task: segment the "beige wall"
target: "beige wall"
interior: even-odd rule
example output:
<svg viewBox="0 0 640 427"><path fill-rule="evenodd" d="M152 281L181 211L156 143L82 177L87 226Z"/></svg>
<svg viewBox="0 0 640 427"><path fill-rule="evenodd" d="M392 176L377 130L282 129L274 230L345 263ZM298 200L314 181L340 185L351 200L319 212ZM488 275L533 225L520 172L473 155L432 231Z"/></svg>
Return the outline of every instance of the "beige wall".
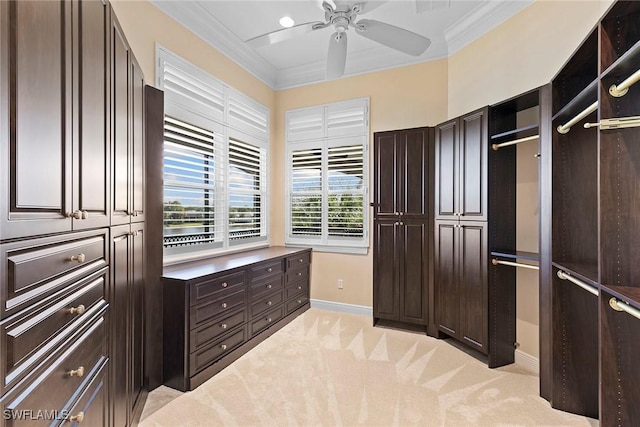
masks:
<svg viewBox="0 0 640 427"><path fill-rule="evenodd" d="M284 191L285 151L285 112L290 109L362 97L370 97L370 122L371 142L374 131L389 130L434 125L446 119L447 91L447 60L441 60L323 83L278 92L276 97L277 113L274 125L276 141L271 154L276 163L272 173L279 176L272 189L272 211L284 212L285 195ZM313 252L311 298L372 307L372 254L371 249L367 255L350 255ZM275 244L284 244L284 215L279 215L272 223L273 240ZM344 289L337 289L337 279L344 279Z"/></svg>

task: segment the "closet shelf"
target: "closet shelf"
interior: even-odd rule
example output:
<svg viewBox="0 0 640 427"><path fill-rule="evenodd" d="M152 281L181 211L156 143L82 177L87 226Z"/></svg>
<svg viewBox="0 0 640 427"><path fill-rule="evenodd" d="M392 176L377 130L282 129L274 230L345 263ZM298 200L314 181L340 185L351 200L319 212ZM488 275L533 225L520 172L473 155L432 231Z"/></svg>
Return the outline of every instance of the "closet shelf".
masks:
<svg viewBox="0 0 640 427"><path fill-rule="evenodd" d="M640 40L634 44L634 45L607 68L602 74L602 79L619 79L622 81L637 71L640 66Z"/></svg>
<svg viewBox="0 0 640 427"><path fill-rule="evenodd" d="M598 270L597 265L582 264L567 262L552 262L552 265L557 268L564 271L577 278L586 282L594 287L599 288L598 281Z"/></svg>
<svg viewBox="0 0 640 427"><path fill-rule="evenodd" d="M602 290L622 301L627 303L635 308L640 310L640 287L620 286L614 286L602 285Z"/></svg>
<svg viewBox="0 0 640 427"><path fill-rule="evenodd" d="M533 252L521 251L498 250L490 251L491 257L497 257L514 260L523 260L539 262L540 257L538 253Z"/></svg>
<svg viewBox="0 0 640 427"><path fill-rule="evenodd" d="M598 99L598 92L599 80L595 79L570 101L561 108L552 118L554 121L558 118L562 117L568 120L575 116Z"/></svg>
<svg viewBox="0 0 640 427"><path fill-rule="evenodd" d="M491 136L492 143L503 142L499 140L502 140L521 138L532 136L539 133L538 127L539 128L538 124L534 124L532 125L526 126L504 132L497 134Z"/></svg>

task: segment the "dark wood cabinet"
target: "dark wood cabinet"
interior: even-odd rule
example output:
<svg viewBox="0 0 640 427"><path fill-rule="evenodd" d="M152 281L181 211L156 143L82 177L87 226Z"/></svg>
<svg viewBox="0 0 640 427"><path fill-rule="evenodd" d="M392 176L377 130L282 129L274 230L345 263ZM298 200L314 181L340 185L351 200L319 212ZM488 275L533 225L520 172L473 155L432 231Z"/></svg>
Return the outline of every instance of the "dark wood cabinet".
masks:
<svg viewBox="0 0 640 427"><path fill-rule="evenodd" d="M487 221L488 143L488 110L486 107L455 119L436 126L435 136L435 220L454 219L481 221Z"/></svg>
<svg viewBox="0 0 640 427"><path fill-rule="evenodd" d="M487 275L488 247L487 224L483 222L436 221L435 230L435 293L437 325L440 331L463 342L488 355L488 284Z"/></svg>
<svg viewBox="0 0 640 427"><path fill-rule="evenodd" d="M182 391L194 389L303 312L309 308L309 284L311 261L311 250L280 247L270 247L230 255L173 265L165 268L163 281L164 301L163 318L164 348L163 352L164 384Z"/></svg>
<svg viewBox="0 0 640 427"><path fill-rule="evenodd" d="M433 128L418 128L395 131L379 132L374 135L374 255L374 286L373 305L374 325L381 320L420 325L426 327L429 319L429 295L432 278L432 262L431 253L433 228L430 220L433 203Z"/></svg>

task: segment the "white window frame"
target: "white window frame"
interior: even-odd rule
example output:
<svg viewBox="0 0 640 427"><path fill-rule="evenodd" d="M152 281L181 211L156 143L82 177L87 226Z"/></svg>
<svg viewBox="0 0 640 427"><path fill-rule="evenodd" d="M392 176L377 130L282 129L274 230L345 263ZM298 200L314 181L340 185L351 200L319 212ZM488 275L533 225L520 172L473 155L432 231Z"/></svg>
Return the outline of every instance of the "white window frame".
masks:
<svg viewBox="0 0 640 427"><path fill-rule="evenodd" d="M156 84L158 88L165 91L165 115L222 134L223 138L223 154L222 171L216 170L215 174L224 184L223 209L216 211L216 217L222 214L223 234L222 246L218 247L199 248L198 245L182 247L178 250L165 250L163 258L165 264L269 246L270 242L269 217L270 194L269 190L270 174L269 168L270 156L270 113L269 108L263 105L233 88L163 47L156 44ZM261 196L261 233L264 237L251 238L249 242L241 243L231 240L229 234L229 218L230 194L228 186L229 178L229 141L230 137L265 150L265 163ZM164 84L165 64L169 67L189 75L216 91L215 106L209 107L198 101L167 90ZM245 115L240 117L236 114L230 114L230 111L237 112L240 108Z"/></svg>
<svg viewBox="0 0 640 427"><path fill-rule="evenodd" d="M285 244L289 246L297 246L312 247L315 251L357 254L366 254L369 246L369 165L370 161L369 142L369 98L360 98L352 100L329 104L320 105L287 111L285 115L285 133L286 137L285 162L285 201L286 205L285 222ZM363 237L356 239L341 237L330 237L328 231L328 147L350 146L362 144L363 148ZM294 151L317 148L322 149L322 186L321 191L323 204L322 209L322 231L320 236L292 236L291 200L292 194L292 155ZM346 110L361 107L364 119L362 125L354 131L336 132L331 132L328 126L328 112ZM290 120L308 116L311 126L308 131L304 131L297 135L290 131ZM322 125L319 129L319 117L322 117Z"/></svg>

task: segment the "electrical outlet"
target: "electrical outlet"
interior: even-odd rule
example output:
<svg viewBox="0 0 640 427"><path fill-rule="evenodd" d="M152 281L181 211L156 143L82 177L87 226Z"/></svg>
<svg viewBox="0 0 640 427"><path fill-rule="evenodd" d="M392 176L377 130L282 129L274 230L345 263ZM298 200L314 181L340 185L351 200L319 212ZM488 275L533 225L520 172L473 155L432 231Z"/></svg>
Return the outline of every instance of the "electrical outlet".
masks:
<svg viewBox="0 0 640 427"><path fill-rule="evenodd" d="M338 279L337 284L338 289L343 289L344 286L343 279Z"/></svg>

